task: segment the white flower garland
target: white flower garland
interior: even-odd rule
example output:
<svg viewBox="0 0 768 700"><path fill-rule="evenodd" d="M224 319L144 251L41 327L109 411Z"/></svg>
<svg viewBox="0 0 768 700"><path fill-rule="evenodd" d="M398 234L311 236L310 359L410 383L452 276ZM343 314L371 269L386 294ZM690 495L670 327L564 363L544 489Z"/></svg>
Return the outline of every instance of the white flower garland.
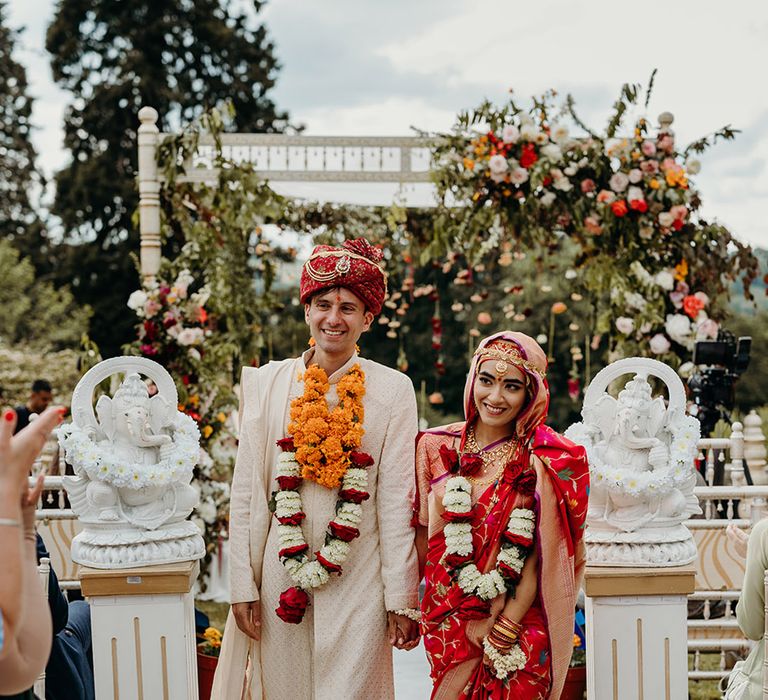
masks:
<svg viewBox="0 0 768 700"><path fill-rule="evenodd" d="M504 680L512 673L523 668L527 662L527 658L519 644L514 644L510 650L506 653L501 652L489 642L487 636L483 640L483 649L485 654L491 662L494 674L499 680Z"/></svg>
<svg viewBox="0 0 768 700"><path fill-rule="evenodd" d="M647 493L659 495L663 495L683 486L690 477L698 450L697 446L700 436L700 428L698 420L691 416L686 415L669 428L672 439L670 446L669 464L666 468L639 472L612 466L599 457L595 448L600 435L583 423L575 423L566 430L564 436L585 447L590 467L590 477L592 485L598 485L615 493L637 496Z"/></svg>
<svg viewBox="0 0 768 700"><path fill-rule="evenodd" d="M516 508L511 513L506 530L514 540L514 544L504 539L497 558L497 566L487 573L483 574L472 560L473 556L472 525L468 522L449 522L445 525L444 534L446 545L446 556L451 554L469 558L458 570L457 583L465 593L476 596L484 600L491 600L513 589L522 571L529 549L532 544L535 525L535 515L532 510ZM465 477L458 476L447 479L446 489L442 502L445 509L450 515L468 518L471 511L471 485ZM504 574L500 564L512 570L516 578Z"/></svg>
<svg viewBox="0 0 768 700"><path fill-rule="evenodd" d="M293 580L301 589L308 590L319 588L330 581L330 571L317 559L311 559L305 552L298 556L285 556L280 559ZM287 489L275 492L275 515L279 518L291 518L303 512L303 504L299 490ZM350 543L329 534L324 545L319 550L319 555L333 566L341 567L348 557L350 550ZM362 505L350 501L342 500L337 505L335 518L330 522L344 527L357 528L362 519ZM307 543L300 525L278 524L279 550L297 547L306 547ZM367 494L368 478L367 470L363 468L351 467L345 472L339 492L349 489ZM277 477L301 478L301 469L295 458L295 452L285 451L278 456Z"/></svg>
<svg viewBox="0 0 768 700"><path fill-rule="evenodd" d="M59 441L64 450L65 459L74 467L76 473L85 472L90 479L109 483L116 487L136 489L148 486L162 486L172 483L189 483L200 455L200 432L194 420L184 413L177 412L171 425L173 436L172 446L167 451L162 449L159 461L152 465L128 462L114 455L110 444L99 444L82 428L72 423L59 427Z"/></svg>

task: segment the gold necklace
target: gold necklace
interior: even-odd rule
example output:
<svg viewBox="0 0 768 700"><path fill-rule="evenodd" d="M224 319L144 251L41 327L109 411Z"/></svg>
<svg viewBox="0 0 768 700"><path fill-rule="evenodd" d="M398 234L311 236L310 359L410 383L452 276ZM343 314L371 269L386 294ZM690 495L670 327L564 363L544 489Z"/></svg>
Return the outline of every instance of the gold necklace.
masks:
<svg viewBox="0 0 768 700"><path fill-rule="evenodd" d="M490 483L494 481L505 467L517 443L517 439L513 437L497 447L488 450L482 451L477 442L474 429L470 429L467 435L465 446L465 453L476 453L481 457L484 466L487 470L495 466L495 470L489 475L487 473L480 477L475 477L468 475L465 478L472 483L482 485Z"/></svg>

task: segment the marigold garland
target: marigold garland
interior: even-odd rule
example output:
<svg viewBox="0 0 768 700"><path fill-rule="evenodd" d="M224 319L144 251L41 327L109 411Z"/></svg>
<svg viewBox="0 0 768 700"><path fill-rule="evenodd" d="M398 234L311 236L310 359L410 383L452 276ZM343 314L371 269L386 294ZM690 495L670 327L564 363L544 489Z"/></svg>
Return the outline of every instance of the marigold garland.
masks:
<svg viewBox="0 0 768 700"><path fill-rule="evenodd" d="M329 411L326 395L330 387L327 374L320 366L312 365L303 373L304 393L291 402L289 432L293 437L296 450L295 457L301 468L301 476L330 489L338 488L350 464L350 453L360 447L363 435L364 410L362 400L365 393L365 374L357 363L337 383L338 406Z"/></svg>

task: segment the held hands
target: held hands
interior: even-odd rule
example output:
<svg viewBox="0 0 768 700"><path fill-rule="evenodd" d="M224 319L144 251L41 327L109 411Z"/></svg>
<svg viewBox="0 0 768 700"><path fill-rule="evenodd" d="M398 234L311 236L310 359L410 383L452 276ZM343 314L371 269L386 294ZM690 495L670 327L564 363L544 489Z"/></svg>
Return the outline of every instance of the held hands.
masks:
<svg viewBox="0 0 768 700"><path fill-rule="evenodd" d="M403 615L399 615L393 612L387 612L387 634L389 643L396 648L404 650L411 650L417 646L419 642L420 636L418 623Z"/></svg>
<svg viewBox="0 0 768 700"><path fill-rule="evenodd" d="M260 639L261 618L260 611L260 601L251 601L245 602L233 603L231 606L234 617L238 627L243 633L252 639L259 641Z"/></svg>

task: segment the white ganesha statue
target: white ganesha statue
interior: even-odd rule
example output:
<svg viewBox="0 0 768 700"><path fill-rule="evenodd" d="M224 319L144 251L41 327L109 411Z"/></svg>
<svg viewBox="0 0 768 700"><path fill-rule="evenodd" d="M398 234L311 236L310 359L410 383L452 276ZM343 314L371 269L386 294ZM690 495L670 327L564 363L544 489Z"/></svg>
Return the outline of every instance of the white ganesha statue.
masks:
<svg viewBox="0 0 768 700"><path fill-rule="evenodd" d="M98 568L123 568L191 560L204 557L204 543L197 526L187 519L198 502L199 494L190 484L200 453L198 428L193 419L177 410L178 398L173 380L162 366L145 358L121 357L107 360L96 365L82 377L73 394L72 403L73 422L59 428L58 438L66 460L74 468L75 476L65 477L64 484L73 510L78 516L82 529L72 542L72 560L80 564ZM93 393L99 383L118 373L126 375L113 397L102 395L93 407ZM139 374L151 378L158 390L153 397Z"/></svg>
<svg viewBox="0 0 768 700"><path fill-rule="evenodd" d="M596 375L587 389L582 412L583 422L570 426L564 435L586 448L590 466L590 495L585 538L589 564L610 566L664 567L688 564L696 558L696 548L692 535L684 523L692 515L702 513L693 489L696 483L695 460L700 433L698 420L685 414L685 389L677 373L662 362L645 358L628 358L611 364ZM626 374L634 374L615 398L606 392L610 383ZM667 386L668 402L661 396L653 397L649 377L657 377Z"/></svg>

